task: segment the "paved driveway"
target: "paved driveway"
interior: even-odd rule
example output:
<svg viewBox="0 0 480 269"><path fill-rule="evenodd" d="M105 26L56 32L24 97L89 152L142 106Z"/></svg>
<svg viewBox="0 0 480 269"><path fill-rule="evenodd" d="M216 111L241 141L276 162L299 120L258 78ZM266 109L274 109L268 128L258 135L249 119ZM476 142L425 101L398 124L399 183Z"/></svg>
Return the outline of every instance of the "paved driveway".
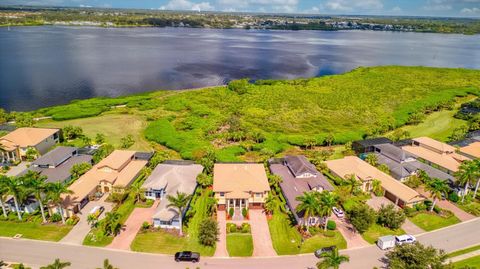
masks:
<svg viewBox="0 0 480 269"><path fill-rule="evenodd" d="M60 242L70 244L82 245L84 239L86 235L87 235L91 228L87 221L88 213L96 206L104 206L105 210L99 217L100 220L105 216L106 212L112 211L113 204L105 201L108 195L104 195L101 199L97 201L92 201L87 204L77 215L80 219L79 221L73 228Z"/></svg>
<svg viewBox="0 0 480 269"><path fill-rule="evenodd" d="M268 257L277 255L273 247L267 220L265 213L260 209L249 209L249 215L250 219L249 222L251 226L251 230L253 241L254 248L253 252L253 256L259 256Z"/></svg>
<svg viewBox="0 0 480 269"><path fill-rule="evenodd" d="M448 200L438 200L436 204L439 207L450 211L462 221L462 222L470 220L475 218L475 216L468 213L459 208ZM417 191L426 197L430 197L430 194L422 188L418 188Z"/></svg>
<svg viewBox="0 0 480 269"><path fill-rule="evenodd" d="M149 208L135 208L127 220L122 228L121 232L115 237L111 244L106 247L111 248L126 250L130 250L130 246L136 235L141 228L141 226L145 221L151 223L152 221L152 217L155 212L160 200L156 200L153 205Z"/></svg>
<svg viewBox="0 0 480 269"><path fill-rule="evenodd" d="M355 248L367 246L369 245L369 243L365 241L361 235L356 230L353 226L353 225L348 222L345 218L340 219L333 214L330 218L330 219L335 221L337 225L337 228L345 239L347 243L347 248Z"/></svg>
<svg viewBox="0 0 480 269"><path fill-rule="evenodd" d="M219 230L219 241L217 241L216 246L214 257L229 257L228 252L226 246L226 216L225 211L219 211L221 210L217 211L217 219Z"/></svg>

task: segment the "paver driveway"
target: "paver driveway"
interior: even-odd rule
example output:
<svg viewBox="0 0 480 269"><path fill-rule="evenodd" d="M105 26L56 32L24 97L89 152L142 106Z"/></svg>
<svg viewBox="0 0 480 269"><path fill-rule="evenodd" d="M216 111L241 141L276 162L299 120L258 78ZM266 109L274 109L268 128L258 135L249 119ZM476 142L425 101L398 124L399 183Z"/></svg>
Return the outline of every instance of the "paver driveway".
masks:
<svg viewBox="0 0 480 269"><path fill-rule="evenodd" d="M92 201L87 204L77 215L80 219L79 221L73 228L60 242L65 243L71 244L82 245L83 241L85 237L89 232L91 228L87 221L88 213L96 206L104 206L105 210L99 217L101 220L105 215L106 213L112 210L113 204L105 201L108 195L104 195L102 198L97 201Z"/></svg>
<svg viewBox="0 0 480 269"><path fill-rule="evenodd" d="M225 211L218 210L217 215L217 219L219 230L219 240L216 244L216 248L214 256L217 257L227 257L229 256L227 251L226 244L226 215Z"/></svg>
<svg viewBox="0 0 480 269"><path fill-rule="evenodd" d="M130 250L130 246L136 235L145 221L151 223L152 221L152 217L155 212L160 200L156 200L153 205L149 208L135 208L125 223L120 232L114 239L111 244L106 247L125 250Z"/></svg>
<svg viewBox="0 0 480 269"><path fill-rule="evenodd" d="M370 244L369 243L365 241L361 235L355 229L352 224L351 224L344 218L340 219L336 216L333 213L330 218L331 219L335 221L337 225L337 228L345 239L347 243L347 248L354 248L367 246Z"/></svg>
<svg viewBox="0 0 480 269"><path fill-rule="evenodd" d="M451 211L460 221L464 222L475 218L475 216L468 213L459 208L451 202L447 200L438 200L436 204L438 206L441 208ZM422 188L418 188L417 190L418 192L426 197L430 197L430 194Z"/></svg>
<svg viewBox="0 0 480 269"><path fill-rule="evenodd" d="M250 219L249 222L251 226L251 230L253 241L254 248L253 252L253 256L261 256L266 257L271 256L275 256L277 255L273 247L266 215L262 209L249 209L249 215Z"/></svg>

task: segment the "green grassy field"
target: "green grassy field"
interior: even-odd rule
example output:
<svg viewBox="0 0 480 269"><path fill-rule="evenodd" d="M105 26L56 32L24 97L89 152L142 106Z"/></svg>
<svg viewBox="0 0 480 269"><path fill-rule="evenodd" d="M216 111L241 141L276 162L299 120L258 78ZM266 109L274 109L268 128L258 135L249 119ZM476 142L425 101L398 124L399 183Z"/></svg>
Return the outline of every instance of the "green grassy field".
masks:
<svg viewBox="0 0 480 269"><path fill-rule="evenodd" d="M138 233L131 245L131 249L134 251L156 253L172 254L178 251L181 251L186 249L199 252L204 256L213 256L216 247L209 247L201 245L198 240L198 227L200 223L204 218L209 217L206 212L207 200L209 197L207 191L203 191L196 201L194 205L191 206L195 208L195 213L189 221L188 226L184 231L185 235L184 237L179 237L163 231L162 230L154 231L149 231Z"/></svg>
<svg viewBox="0 0 480 269"><path fill-rule="evenodd" d="M426 231L430 231L434 230L455 224L460 222L460 221L457 217L452 214L452 216L447 218L442 217L437 215L433 213L420 213L409 219L417 226Z"/></svg>
<svg viewBox="0 0 480 269"><path fill-rule="evenodd" d="M227 235L226 244L227 242L227 250L229 254L229 256L234 257L247 257L252 256L253 252L253 242L252 235L249 233L231 233Z"/></svg>
<svg viewBox="0 0 480 269"><path fill-rule="evenodd" d="M460 261L454 263L454 268L459 268L457 269L463 268L466 266L470 266L467 268L480 268L480 256L476 256L474 257Z"/></svg>
<svg viewBox="0 0 480 269"><path fill-rule="evenodd" d="M366 241L371 244L375 244L379 237L381 237L387 235L401 235L406 233L401 229L393 230L386 227L384 227L375 223L366 231L362 234L362 236L365 240Z"/></svg>
<svg viewBox="0 0 480 269"><path fill-rule="evenodd" d="M104 134L107 142L119 148L121 144L120 139L128 135L133 135L135 143L130 149L137 150L151 150L152 148L149 142L144 139L143 132L147 124L139 115L117 114L107 114L101 116L69 120L63 121L43 120L37 123L36 126L41 127L48 127L61 128L68 125L77 126L82 128L85 135L94 140L97 133Z"/></svg>
<svg viewBox="0 0 480 269"><path fill-rule="evenodd" d="M43 225L38 223L28 222L20 222L4 221L0 221L0 236L7 237L12 237L18 234L22 234L22 238L50 241L59 241L71 230L73 226L63 225L49 224Z"/></svg>
<svg viewBox="0 0 480 269"><path fill-rule="evenodd" d="M449 253L448 252L448 257L454 257L458 256L475 251L480 250L480 245L477 245L475 246L463 249Z"/></svg>

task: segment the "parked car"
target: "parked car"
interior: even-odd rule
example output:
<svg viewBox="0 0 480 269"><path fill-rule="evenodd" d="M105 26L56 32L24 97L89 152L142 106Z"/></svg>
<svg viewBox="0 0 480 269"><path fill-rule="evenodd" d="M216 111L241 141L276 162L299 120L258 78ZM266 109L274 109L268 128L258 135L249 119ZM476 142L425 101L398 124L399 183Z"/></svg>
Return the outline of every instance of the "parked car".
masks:
<svg viewBox="0 0 480 269"><path fill-rule="evenodd" d="M395 241L397 245L407 244L411 244L415 242L416 242L416 238L414 236L410 235L400 235L395 237Z"/></svg>
<svg viewBox="0 0 480 269"><path fill-rule="evenodd" d="M89 213L89 214L94 216L96 217L100 216L101 213L105 210L104 206L95 206Z"/></svg>
<svg viewBox="0 0 480 269"><path fill-rule="evenodd" d="M199 262L200 258L200 254L197 252L185 251L181 251L183 252L177 252L175 255L175 260L176 262L185 261L192 262L194 263Z"/></svg>
<svg viewBox="0 0 480 269"><path fill-rule="evenodd" d="M336 246L329 246L331 247L326 247L319 249L314 252L314 254L317 258L321 258L321 254L327 252L331 252L335 250Z"/></svg>
<svg viewBox="0 0 480 269"><path fill-rule="evenodd" d="M335 215L339 218L343 218L344 216L344 212L340 209L336 207L333 207L332 210Z"/></svg>
<svg viewBox="0 0 480 269"><path fill-rule="evenodd" d="M377 245L380 249L385 250L392 248L394 248L396 243L396 239L395 236L389 235L385 236L383 236L378 238L377 243Z"/></svg>

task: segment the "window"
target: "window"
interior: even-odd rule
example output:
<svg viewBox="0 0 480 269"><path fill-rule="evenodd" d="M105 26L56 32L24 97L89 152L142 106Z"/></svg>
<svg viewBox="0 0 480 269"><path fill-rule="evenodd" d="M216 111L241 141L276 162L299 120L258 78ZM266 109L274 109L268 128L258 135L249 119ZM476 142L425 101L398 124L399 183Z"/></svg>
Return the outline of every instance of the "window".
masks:
<svg viewBox="0 0 480 269"><path fill-rule="evenodd" d="M225 195L225 193L224 192L220 192L220 197L224 197Z"/></svg>
<svg viewBox="0 0 480 269"><path fill-rule="evenodd" d="M262 197L262 193L255 193L255 197L260 198Z"/></svg>

